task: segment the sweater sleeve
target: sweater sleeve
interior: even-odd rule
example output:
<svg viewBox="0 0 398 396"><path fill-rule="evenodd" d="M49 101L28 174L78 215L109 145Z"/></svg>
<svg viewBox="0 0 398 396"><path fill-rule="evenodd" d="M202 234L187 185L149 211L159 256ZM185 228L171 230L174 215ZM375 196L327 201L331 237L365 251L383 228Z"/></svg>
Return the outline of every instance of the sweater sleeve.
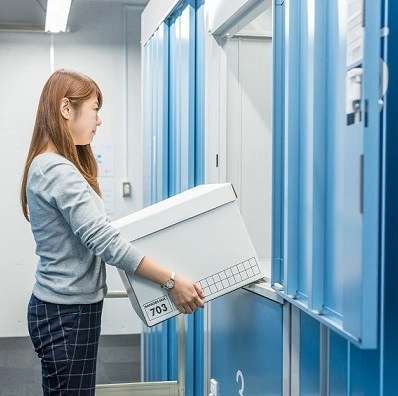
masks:
<svg viewBox="0 0 398 396"><path fill-rule="evenodd" d="M143 257L142 253L120 236L120 232L116 228L112 227L107 217L98 207L86 181L73 164L66 162L59 162L51 165L43 175L42 182L42 192L48 202L61 213L66 222L69 224L74 235L89 249L106 263L117 267L127 271L135 271Z"/></svg>

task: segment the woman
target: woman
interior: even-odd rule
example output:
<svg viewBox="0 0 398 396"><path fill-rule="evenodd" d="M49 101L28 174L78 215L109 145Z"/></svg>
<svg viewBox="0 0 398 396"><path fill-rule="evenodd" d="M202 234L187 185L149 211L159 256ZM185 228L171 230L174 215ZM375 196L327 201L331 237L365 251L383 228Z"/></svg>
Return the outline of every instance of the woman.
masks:
<svg viewBox="0 0 398 396"><path fill-rule="evenodd" d="M167 287L176 307L183 313L191 313L203 306L203 293L198 285L153 262L120 236L118 230L112 227L105 213L97 178L97 167L90 145L101 121L98 114L103 102L102 94L96 83L85 75L69 70L58 70L51 75L44 87L40 97L32 139L23 175L21 191L21 203L25 218L29 221L36 244L36 253L39 257L36 274L36 280L28 308L28 328L35 349L41 359L43 394L55 394L92 395L95 390L96 364L103 300L107 292L105 262Z"/></svg>

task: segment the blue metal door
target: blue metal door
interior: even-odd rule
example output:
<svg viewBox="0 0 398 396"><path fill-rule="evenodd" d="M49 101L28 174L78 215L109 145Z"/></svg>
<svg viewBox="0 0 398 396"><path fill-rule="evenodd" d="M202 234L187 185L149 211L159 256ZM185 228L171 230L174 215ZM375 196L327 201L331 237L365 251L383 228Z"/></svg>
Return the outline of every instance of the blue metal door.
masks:
<svg viewBox="0 0 398 396"><path fill-rule="evenodd" d="M265 298L243 289L240 289L230 294L227 298L220 298L211 302L211 377L218 382L218 390L220 395L281 396L282 389L282 307L279 303Z"/></svg>
<svg viewBox="0 0 398 396"><path fill-rule="evenodd" d="M296 1L275 2L274 40L275 44L274 169L273 283L285 299L363 348L375 348L377 344L379 245L380 223L380 133L379 84L381 3L371 1L347 1L310 0Z"/></svg>

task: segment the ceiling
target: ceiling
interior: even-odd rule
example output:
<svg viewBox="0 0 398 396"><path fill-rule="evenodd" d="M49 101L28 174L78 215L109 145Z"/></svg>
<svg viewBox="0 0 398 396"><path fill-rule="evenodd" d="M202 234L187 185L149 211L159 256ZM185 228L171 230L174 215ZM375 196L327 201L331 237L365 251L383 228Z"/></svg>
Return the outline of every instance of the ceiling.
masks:
<svg viewBox="0 0 398 396"><path fill-rule="evenodd" d="M0 0L0 29L7 28L8 25L27 25L24 27L44 27L45 21L45 12L47 4L47 0ZM76 3L81 3L83 2L96 4L97 3L116 3L134 5L146 5L149 0L72 0L71 8Z"/></svg>

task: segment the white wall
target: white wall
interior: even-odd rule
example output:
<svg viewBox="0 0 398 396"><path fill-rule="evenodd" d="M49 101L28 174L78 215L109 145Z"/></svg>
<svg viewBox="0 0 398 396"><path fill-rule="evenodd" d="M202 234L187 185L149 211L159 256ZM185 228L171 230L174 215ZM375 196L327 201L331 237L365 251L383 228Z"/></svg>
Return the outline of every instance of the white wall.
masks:
<svg viewBox="0 0 398 396"><path fill-rule="evenodd" d="M227 139L226 180L234 185L238 198L238 204L259 258L267 267L267 273L270 277L271 241L272 168L272 39L257 38L244 38L229 40L224 46L227 56Z"/></svg>
<svg viewBox="0 0 398 396"><path fill-rule="evenodd" d="M0 337L27 336L26 307L34 281L34 274L37 260L29 225L24 219L19 204L19 191L21 175L34 123L38 99L43 85L51 71L51 46L54 50L54 68L73 68L89 75L98 83L104 93L104 105L100 112L102 120L95 142L105 143L114 148L114 176L104 179L110 186L111 197L109 201L113 207L112 219L121 217L142 207L142 139L140 125L140 17L143 7L124 7L120 2L110 3L87 1L72 3L70 17L71 33L53 36L41 34L13 33L0 32L0 183L1 187L0 216L0 227L2 259L0 265ZM127 299L105 300L102 334L137 333L141 332L141 323ZM123 287L115 268L108 266L108 284L110 289L122 291ZM125 179L132 183L133 198L121 197L121 184Z"/></svg>
<svg viewBox="0 0 398 396"><path fill-rule="evenodd" d="M272 153L272 10L269 2L263 2L249 14L257 17L248 24L245 12L232 8L227 14L235 13L245 15L246 26L240 19L239 30L232 24L236 22L235 16L232 20L223 20L222 6L217 1L221 1L226 6L236 7L239 2L229 3L225 0L213 0L207 4L207 31L219 30L216 25L212 28L210 24L218 20L218 24L229 27L234 34L232 38L219 39L218 35L208 34L206 42L206 97L205 101L206 115L206 182L232 182L236 190L240 209L259 258L264 265L269 278L271 274L270 259L271 255ZM258 4L253 0L246 0L244 8ZM218 155L218 167L215 160Z"/></svg>

